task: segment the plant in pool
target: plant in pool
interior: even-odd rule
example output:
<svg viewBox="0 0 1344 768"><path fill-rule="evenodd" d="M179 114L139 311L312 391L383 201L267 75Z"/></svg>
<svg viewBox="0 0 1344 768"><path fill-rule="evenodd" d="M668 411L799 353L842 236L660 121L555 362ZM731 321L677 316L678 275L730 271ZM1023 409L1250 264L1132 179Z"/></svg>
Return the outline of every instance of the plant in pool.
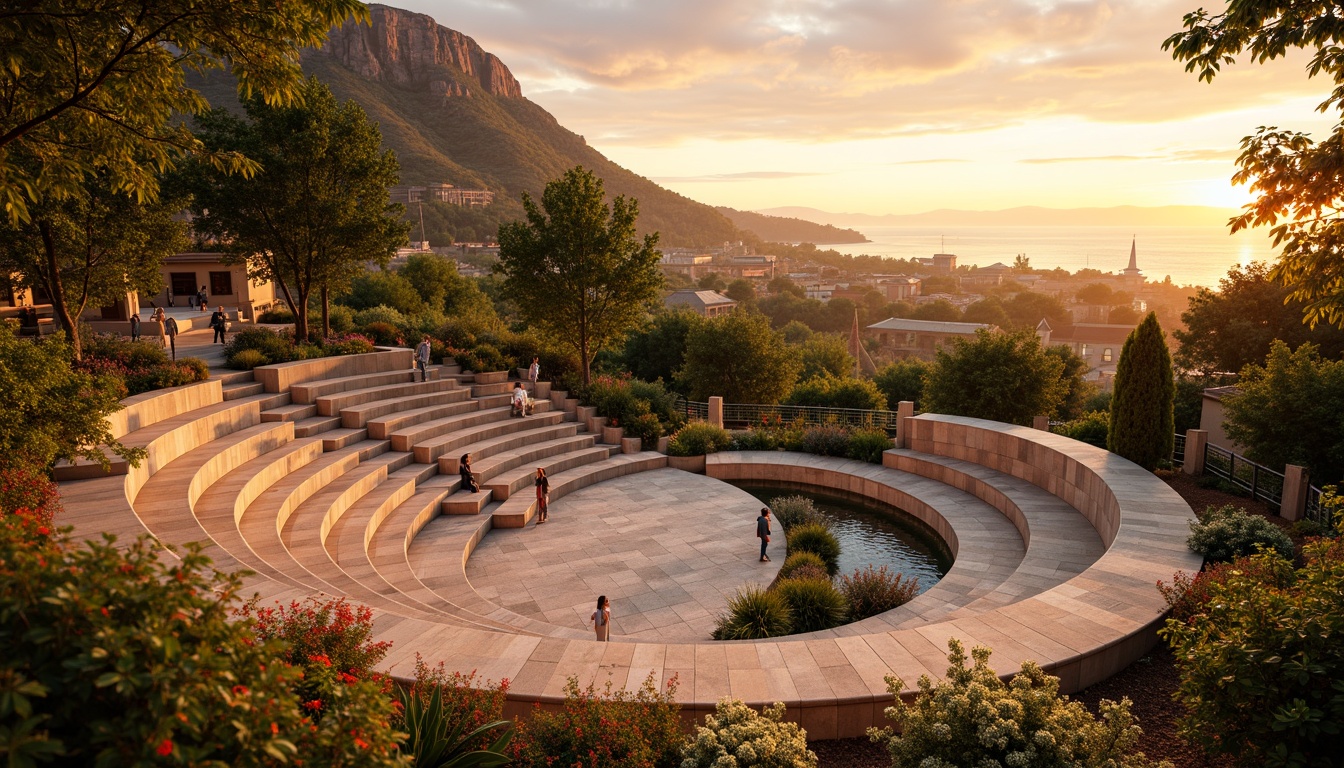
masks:
<svg viewBox="0 0 1344 768"><path fill-rule="evenodd" d="M829 574L833 575L837 572L840 553L840 543L828 527L815 523L807 523L794 526L787 534L787 550L790 555L796 552L810 552L820 557L825 564Z"/></svg>
<svg viewBox="0 0 1344 768"><path fill-rule="evenodd" d="M885 565L875 568L869 564L865 569L856 569L852 574L842 576L839 587L849 606L849 621L856 621L888 611L905 604L915 597L919 591L918 579L907 579L901 574L890 571Z"/></svg>
<svg viewBox="0 0 1344 768"><path fill-rule="evenodd" d="M811 572L818 572L825 577L827 573L825 561L818 555L812 552L798 551L787 556L778 573L777 578L781 580L791 578L800 571L807 570Z"/></svg>
<svg viewBox="0 0 1344 768"><path fill-rule="evenodd" d="M725 613L719 617L713 635L714 640L732 640L761 639L786 635L792 631L792 616L790 607L784 599L774 592L754 586L749 586L739 590L735 596L729 600Z"/></svg>
<svg viewBox="0 0 1344 768"><path fill-rule="evenodd" d="M818 631L832 628L844 623L848 611L845 598L836 588L829 577L808 579L792 578L779 581L773 589L788 605L793 618L793 633Z"/></svg>
<svg viewBox="0 0 1344 768"><path fill-rule="evenodd" d="M812 499L799 495L792 495L772 498L769 503L773 515L780 523L786 533L795 526L801 524L819 524L829 527L829 519L817 509Z"/></svg>

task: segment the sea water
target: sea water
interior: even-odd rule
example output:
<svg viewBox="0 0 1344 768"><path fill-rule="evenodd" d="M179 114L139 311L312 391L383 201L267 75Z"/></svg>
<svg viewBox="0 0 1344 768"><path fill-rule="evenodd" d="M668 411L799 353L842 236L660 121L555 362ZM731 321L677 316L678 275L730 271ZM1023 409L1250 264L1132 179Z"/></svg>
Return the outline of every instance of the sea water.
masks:
<svg viewBox="0 0 1344 768"><path fill-rule="evenodd" d="M1059 227L1037 226L1007 227L873 227L859 228L872 242L818 246L851 255L867 254L903 258L927 257L939 252L957 254L959 265L988 266L997 262L1012 265L1017 254L1025 254L1032 268L1049 269L1058 267L1071 271L1087 268L1116 273L1128 266L1131 241L1136 243L1138 266L1149 281L1161 281L1168 276L1176 284L1215 286L1233 265L1245 266L1253 261L1275 262L1277 254L1264 228L1230 234L1226 227Z"/></svg>

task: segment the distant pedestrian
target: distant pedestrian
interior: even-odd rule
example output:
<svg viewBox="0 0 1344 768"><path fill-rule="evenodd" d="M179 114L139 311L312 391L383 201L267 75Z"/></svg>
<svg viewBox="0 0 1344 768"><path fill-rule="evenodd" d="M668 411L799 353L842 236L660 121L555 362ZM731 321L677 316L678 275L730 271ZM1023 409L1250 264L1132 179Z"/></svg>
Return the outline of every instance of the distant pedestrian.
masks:
<svg viewBox="0 0 1344 768"><path fill-rule="evenodd" d="M427 368L430 362L431 356L431 346L429 336L424 336L417 347L415 356L416 364L422 376L422 382L427 381Z"/></svg>
<svg viewBox="0 0 1344 768"><path fill-rule="evenodd" d="M548 516L549 486L549 481L546 475L544 467L537 467L534 481L536 490L538 518L537 525L547 522Z"/></svg>
<svg viewBox="0 0 1344 768"><path fill-rule="evenodd" d="M171 349L172 358L175 362L175 339L179 332L177 321L173 317L168 317L165 322L164 327L167 338Z"/></svg>
<svg viewBox="0 0 1344 768"><path fill-rule="evenodd" d="M611 617L610 604L606 596L604 594L597 599L596 609L589 620L593 624L597 641L604 642L608 641L609 637L610 621Z"/></svg>
<svg viewBox="0 0 1344 768"><path fill-rule="evenodd" d="M130 330L131 340L134 342L139 340L141 333L141 319L137 311L130 316Z"/></svg>
<svg viewBox="0 0 1344 768"><path fill-rule="evenodd" d="M459 464L459 472L461 480L461 488L471 493L475 493L479 492L479 486L472 470L470 453L466 453L461 456Z"/></svg>
<svg viewBox="0 0 1344 768"><path fill-rule="evenodd" d="M203 284L196 296L196 303L200 311L206 311L207 309L208 298L206 288Z"/></svg>
<svg viewBox="0 0 1344 768"><path fill-rule="evenodd" d="M511 416L516 416L525 417L529 415L530 407L528 395L521 382L515 382L511 402Z"/></svg>
<svg viewBox="0 0 1344 768"><path fill-rule="evenodd" d="M152 316L152 320L154 320L157 326L158 340L160 344L161 348L166 348L167 344L166 340L165 325L165 316L163 308L156 307Z"/></svg>
<svg viewBox="0 0 1344 768"><path fill-rule="evenodd" d="M540 366L538 357L535 356L528 371L528 379L535 385L539 378Z"/></svg>
<svg viewBox="0 0 1344 768"><path fill-rule="evenodd" d="M756 534L761 543L760 550L760 562L768 562L771 560L766 553L771 534L770 515L770 509L767 507L763 507L757 519L757 529Z"/></svg>
<svg viewBox="0 0 1344 768"><path fill-rule="evenodd" d="M214 330L212 343L225 343L225 335L227 328L227 318L221 307L217 308L212 315L208 325Z"/></svg>

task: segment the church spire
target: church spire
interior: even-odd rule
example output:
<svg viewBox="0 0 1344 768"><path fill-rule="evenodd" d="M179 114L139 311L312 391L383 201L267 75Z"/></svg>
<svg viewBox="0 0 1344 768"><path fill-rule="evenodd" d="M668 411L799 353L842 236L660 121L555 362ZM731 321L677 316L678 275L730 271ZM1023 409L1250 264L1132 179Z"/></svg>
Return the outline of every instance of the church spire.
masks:
<svg viewBox="0 0 1344 768"><path fill-rule="evenodd" d="M1124 271L1128 273L1136 273L1140 271L1137 265L1136 248L1136 235L1131 243L1131 250L1128 268Z"/></svg>

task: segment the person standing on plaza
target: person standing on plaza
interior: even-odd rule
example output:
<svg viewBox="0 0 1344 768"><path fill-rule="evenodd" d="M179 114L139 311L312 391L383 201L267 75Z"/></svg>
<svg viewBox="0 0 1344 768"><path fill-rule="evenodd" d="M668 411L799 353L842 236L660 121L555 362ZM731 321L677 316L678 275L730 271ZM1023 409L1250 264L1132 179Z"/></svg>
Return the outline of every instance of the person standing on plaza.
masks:
<svg viewBox="0 0 1344 768"><path fill-rule="evenodd" d="M757 519L757 529L756 534L761 543L760 552L760 562L768 562L771 560L766 553L767 547L770 540L771 531L770 518L770 509L767 507L763 507Z"/></svg>
<svg viewBox="0 0 1344 768"><path fill-rule="evenodd" d="M208 296L206 290L206 286L203 285L197 294L196 301L197 306L200 311L207 311Z"/></svg>
<svg viewBox="0 0 1344 768"><path fill-rule="evenodd" d="M217 307L210 319L209 326L213 329L214 333L212 343L225 343L225 332L227 328L227 318L221 307Z"/></svg>
<svg viewBox="0 0 1344 768"><path fill-rule="evenodd" d="M537 467L534 482L536 489L538 518L537 525L547 522L548 516L549 486L549 481L546 475L544 467Z"/></svg>
<svg viewBox="0 0 1344 768"><path fill-rule="evenodd" d="M427 368L430 362L431 356L431 348L429 336L424 336L417 347L415 357L417 367L421 374L422 382L427 381Z"/></svg>
<svg viewBox="0 0 1344 768"><path fill-rule="evenodd" d="M539 378L540 367L538 357L534 357L528 371L528 378L534 386Z"/></svg>
<svg viewBox="0 0 1344 768"><path fill-rule="evenodd" d="M130 316L130 334L132 342L138 341L140 337L141 327L141 319L137 311Z"/></svg>
<svg viewBox="0 0 1344 768"><path fill-rule="evenodd" d="M600 642L606 642L609 638L610 621L611 617L610 604L606 596L604 595L598 598L596 608L589 621L593 624L596 636L596 640Z"/></svg>
<svg viewBox="0 0 1344 768"><path fill-rule="evenodd" d="M163 308L156 307L152 316L152 320L157 324L158 338L161 347L166 348L167 344L165 330L165 316Z"/></svg>
<svg viewBox="0 0 1344 768"><path fill-rule="evenodd" d="M163 325L171 350L172 358L175 362L175 339L179 332L177 321L173 317L168 317Z"/></svg>

